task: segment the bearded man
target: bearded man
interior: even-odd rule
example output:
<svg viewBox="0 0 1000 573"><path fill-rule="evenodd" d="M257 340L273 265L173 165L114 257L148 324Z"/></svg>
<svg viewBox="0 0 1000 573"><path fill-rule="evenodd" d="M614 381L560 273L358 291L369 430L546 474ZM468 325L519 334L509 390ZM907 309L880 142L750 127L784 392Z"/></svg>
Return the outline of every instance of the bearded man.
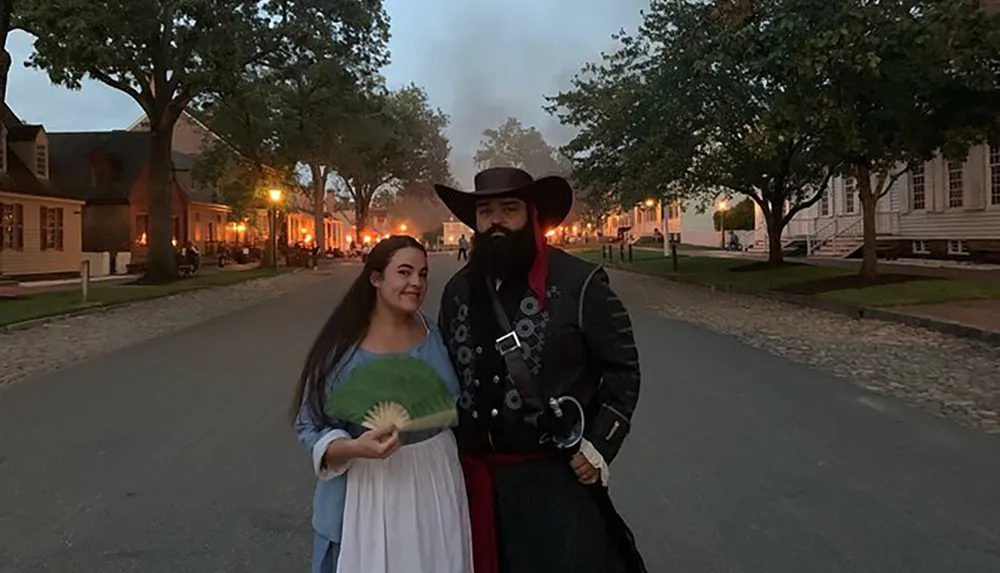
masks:
<svg viewBox="0 0 1000 573"><path fill-rule="evenodd" d="M438 195L457 218L475 231L471 259L445 286L439 323L462 386L457 436L470 499L475 569L476 573L640 573L646 571L629 529L613 507L607 489L611 465L629 432L640 385L639 361L629 318L602 268L545 244L545 231L559 225L571 210L573 194L569 183L559 176L535 180L522 169L493 167L477 174L473 193L436 184Z"/></svg>

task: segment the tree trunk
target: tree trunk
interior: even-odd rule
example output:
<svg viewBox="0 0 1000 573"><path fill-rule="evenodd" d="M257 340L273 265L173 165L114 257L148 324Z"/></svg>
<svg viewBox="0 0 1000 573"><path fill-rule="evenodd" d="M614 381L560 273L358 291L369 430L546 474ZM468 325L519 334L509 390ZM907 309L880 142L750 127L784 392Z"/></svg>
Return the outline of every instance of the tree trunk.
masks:
<svg viewBox="0 0 1000 573"><path fill-rule="evenodd" d="M367 227L369 206L365 200L355 200L355 222L356 244L363 246L363 237L365 236Z"/></svg>
<svg viewBox="0 0 1000 573"><path fill-rule="evenodd" d="M315 232L315 241L321 253L325 252L327 247L327 241L325 223L325 212L326 178L321 166L313 165L309 165L312 178L313 211Z"/></svg>
<svg viewBox="0 0 1000 573"><path fill-rule="evenodd" d="M863 242L863 256L860 274L865 277L873 277L877 275L877 234L876 221L877 199L871 187L871 171L867 162L859 162L856 166L856 176L859 199L862 207Z"/></svg>
<svg viewBox="0 0 1000 573"><path fill-rule="evenodd" d="M781 265L784 261L782 243L782 236L783 226L780 224L781 214L774 214L773 212L769 215L765 213L765 219L767 227L768 241L768 263L771 265Z"/></svg>
<svg viewBox="0 0 1000 573"><path fill-rule="evenodd" d="M151 136L148 166L148 256L146 265L145 282L154 283L164 283L178 279L174 249L172 242L173 236L172 213L172 137L173 125L165 127L161 118L157 121L151 121ZM183 223L180 227L181 236L175 237L179 245L185 241Z"/></svg>

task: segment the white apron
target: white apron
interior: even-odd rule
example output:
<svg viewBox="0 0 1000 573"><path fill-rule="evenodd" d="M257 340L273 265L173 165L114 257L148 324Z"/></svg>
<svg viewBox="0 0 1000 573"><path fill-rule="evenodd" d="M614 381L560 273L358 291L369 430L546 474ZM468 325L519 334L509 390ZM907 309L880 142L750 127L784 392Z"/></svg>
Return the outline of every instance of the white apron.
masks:
<svg viewBox="0 0 1000 573"><path fill-rule="evenodd" d="M465 485L454 436L450 430L445 430L430 439L402 447L386 460L354 459L348 469L343 531L337 573L473 573L471 534Z"/></svg>

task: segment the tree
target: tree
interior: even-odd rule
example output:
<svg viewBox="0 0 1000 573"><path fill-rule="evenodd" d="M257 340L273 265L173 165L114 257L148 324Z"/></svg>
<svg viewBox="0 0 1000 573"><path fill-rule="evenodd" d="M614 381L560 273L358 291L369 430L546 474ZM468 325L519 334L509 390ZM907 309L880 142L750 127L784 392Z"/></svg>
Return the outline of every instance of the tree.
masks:
<svg viewBox="0 0 1000 573"><path fill-rule="evenodd" d="M232 206L234 216L245 216L266 203L268 190L274 188L288 188L294 182L293 165L278 153L277 129L279 101L275 92L260 75L264 70L248 70L239 81L239 87L228 94L207 100L193 113L219 137L198 159L195 168L195 176L200 180L215 187L227 205Z"/></svg>
<svg viewBox="0 0 1000 573"><path fill-rule="evenodd" d="M479 169L494 167L515 167L523 169L537 178L554 174L567 175L570 168L568 160L561 155L558 150L547 143L541 133L534 127L525 128L517 118L509 117L499 127L484 130L479 149L473 158Z"/></svg>
<svg viewBox="0 0 1000 573"><path fill-rule="evenodd" d="M354 203L356 239L360 240L361 234L367 226L369 209L377 194L405 189L429 189L432 183L450 179L448 160L450 145L444 133L449 118L440 110L431 108L424 90L414 84L398 90L389 92L380 91L368 94L361 109L366 111L348 118L346 128L336 142L331 142L330 152L332 172L337 174L340 189Z"/></svg>
<svg viewBox="0 0 1000 573"><path fill-rule="evenodd" d="M713 215L713 220L715 231L726 230L754 230L755 226L755 217L754 202L748 198L732 206L732 208L723 211L717 210Z"/></svg>
<svg viewBox="0 0 1000 573"><path fill-rule="evenodd" d="M384 16L380 2L347 3L330 0L292 0L262 3L248 0L156 0L126 3L109 0L24 0L17 13L19 25L36 36L35 51L28 64L46 71L53 82L77 90L85 75L131 96L144 111L150 124L149 188L150 192L148 282L172 281L177 276L171 242L171 206L170 179L172 134L177 118L195 99L213 94L230 94L247 68L270 63L275 66L291 54L308 53L314 56L346 57L364 53L363 47L372 35L379 35Z"/></svg>
<svg viewBox="0 0 1000 573"><path fill-rule="evenodd" d="M996 71L1000 62L1000 28L995 17L985 16L976 0L891 0L879 1L770 0L758 3L758 17L778 24L762 35L771 58L801 75L811 88L803 93L828 124L827 139L844 165L843 176L855 179L862 211L864 250L861 275L874 276L877 271L877 241L876 212L879 201L906 172L919 167L943 149L950 158L963 160L971 144L980 143L995 127L1000 105Z"/></svg>
<svg viewBox="0 0 1000 573"><path fill-rule="evenodd" d="M782 263L781 232L795 214L819 201L838 168L824 142L825 123L817 122L812 108L798 104L802 91L808 87L793 71L772 61L762 40L769 31L766 21L718 15L712 6L695 0L664 0L653 3L636 36L621 35L621 49L603 58L603 63L589 65L574 79L573 90L552 97L550 110L581 131L565 149L573 157L575 173L592 185L604 186L618 197L620 204L631 204L654 192L672 201L681 198L708 202L723 190L744 195L760 206L768 227L770 263Z"/></svg>
<svg viewBox="0 0 1000 573"><path fill-rule="evenodd" d="M383 82L376 69L388 62L385 43L388 39L388 27L383 35L369 45L370 57L360 65L346 66L343 61L335 59L318 60L311 58L286 63L278 77L268 82L280 95L280 119L277 135L282 154L291 161L305 165L310 175L310 193L317 246L323 251L327 248L324 223L327 188L337 157L331 151L337 149L348 130L355 127L357 117L372 113L366 106L366 98L371 91L381 88Z"/></svg>

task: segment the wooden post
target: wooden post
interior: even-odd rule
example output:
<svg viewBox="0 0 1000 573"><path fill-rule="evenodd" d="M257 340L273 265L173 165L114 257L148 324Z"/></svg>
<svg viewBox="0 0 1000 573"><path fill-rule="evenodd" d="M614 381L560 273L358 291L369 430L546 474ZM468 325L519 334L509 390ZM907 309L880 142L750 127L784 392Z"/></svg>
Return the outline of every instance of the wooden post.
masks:
<svg viewBox="0 0 1000 573"><path fill-rule="evenodd" d="M678 272L678 260L677 245L676 241L670 239L670 253L672 265L673 272L676 273Z"/></svg>
<svg viewBox="0 0 1000 573"><path fill-rule="evenodd" d="M86 304L88 301L89 293L90 271L90 260L83 260L80 267L81 287L82 303Z"/></svg>
<svg viewBox="0 0 1000 573"><path fill-rule="evenodd" d="M633 244L629 242L628 249L628 260L631 264L633 261Z"/></svg>

